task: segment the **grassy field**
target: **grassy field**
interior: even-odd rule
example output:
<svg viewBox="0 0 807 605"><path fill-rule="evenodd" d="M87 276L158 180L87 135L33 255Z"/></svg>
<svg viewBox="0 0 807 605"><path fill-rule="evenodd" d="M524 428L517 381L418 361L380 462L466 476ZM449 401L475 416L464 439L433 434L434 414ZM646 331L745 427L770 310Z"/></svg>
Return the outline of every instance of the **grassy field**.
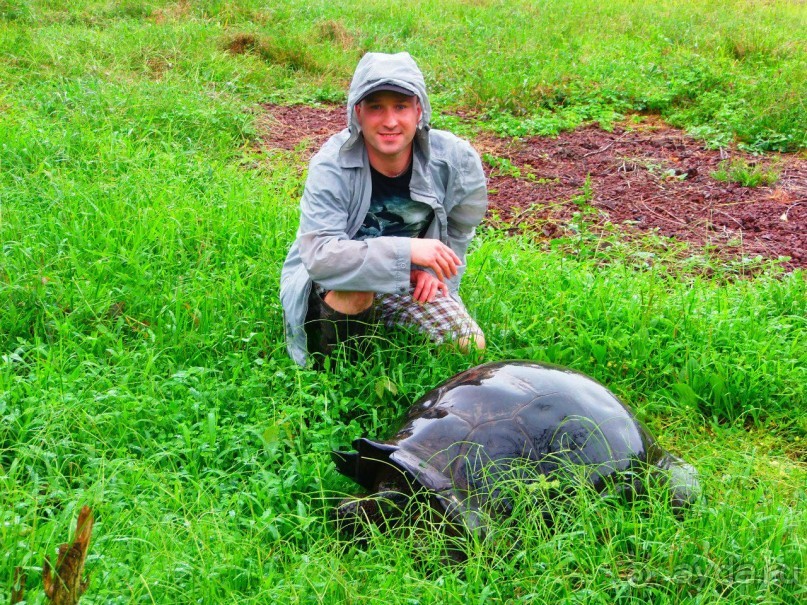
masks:
<svg viewBox="0 0 807 605"><path fill-rule="evenodd" d="M494 523L490 541L465 543L469 563L446 566L442 533L414 528L396 536L374 535L364 549L338 541L326 516L340 495L355 489L330 463L329 451L363 434L384 438L414 399L474 361L449 350L435 351L414 335L391 335L358 364L337 363L330 373L299 370L286 356L278 294L279 268L294 235L305 166L298 154L265 150L260 102L341 102L355 62L364 50L409 50L423 66L443 123L451 125L450 109L474 109L482 126L503 134L552 133L594 120L606 127L628 111L654 112L712 145L738 144L750 149L802 151L807 147L807 10L802 2L581 2L302 2L0 1L0 604L7 602L16 565L28 570L28 603L44 603L40 563L68 538L81 505L91 505L97 519L88 565L92 583L81 603L488 603L531 602L630 603L796 603L805 599L807 403L807 286L803 272L786 273L771 263L745 278L741 266L647 242L631 244L579 230L579 237L556 247L482 228L471 255L462 295L489 338L484 360L519 358L557 362L592 375L630 403L663 444L700 468L706 498L679 522L659 493L631 508L582 491L557 511L553 532L542 525L534 491L517 498L514 520Z"/></svg>

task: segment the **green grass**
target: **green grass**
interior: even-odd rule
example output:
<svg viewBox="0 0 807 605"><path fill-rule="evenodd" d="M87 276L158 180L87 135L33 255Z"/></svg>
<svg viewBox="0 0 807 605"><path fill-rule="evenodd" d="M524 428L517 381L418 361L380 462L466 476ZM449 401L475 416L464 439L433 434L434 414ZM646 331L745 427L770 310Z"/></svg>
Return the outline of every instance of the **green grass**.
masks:
<svg viewBox="0 0 807 605"><path fill-rule="evenodd" d="M479 110L486 126L507 134L553 134L591 120L608 125L629 111L657 113L717 146L737 140L753 150L797 150L806 147L805 124L807 12L801 2L694 2L652 3L612 2L603 7L584 0L502 3L421 2L417 8L376 0L362 3L289 1L268 5L264 2L139 2L115 3L87 0L72 2L0 2L0 74L20 84L22 73L37 77L98 75L105 80L155 79L159 81L194 81L211 93L255 101L341 101L356 61L366 50L409 50L421 63L440 108L464 107ZM232 54L234 40L251 41Z"/></svg>
<svg viewBox="0 0 807 605"><path fill-rule="evenodd" d="M91 505L97 518L88 567L93 579L82 603L355 602L657 602L796 603L804 598L807 285L804 276L752 258L731 264L660 241L633 243L589 232L581 210L574 235L551 245L482 228L474 246L462 294L491 343L483 359L527 358L565 364L596 377L629 402L662 443L700 468L707 498L678 522L659 493L632 507L586 493L556 511L555 530L545 528L532 504L535 492L516 497L517 517L494 523L491 540L461 545L471 556L467 565L445 565L443 533L414 527L397 536L374 535L364 550L338 541L326 517L337 497L357 489L333 469L328 452L362 434L385 438L413 399L475 361L448 350L435 352L416 335L389 336L356 366L337 359L330 373L299 370L285 355L278 295L279 268L295 232L304 167L296 154L269 152L262 147L258 102L340 100L361 51L409 49L422 63L439 109L476 108L485 127L508 133L553 132L593 119L606 124L628 110L654 111L720 145L735 138L754 148L804 148L804 7L797 3L612 4L600 9L589 3L423 3L419 10L392 3L138 2L0 2L0 508L0 586L9 587L18 564L28 569L28 603L43 603L40 563L68 538L81 505ZM251 44L240 54L226 50L240 35Z"/></svg>
<svg viewBox="0 0 807 605"><path fill-rule="evenodd" d="M726 182L735 182L745 187L769 186L774 184L779 180L780 170L773 162L769 165L760 165L755 162L750 162L740 159L736 159L731 161L725 160L720 163L717 170L710 175L715 179Z"/></svg>

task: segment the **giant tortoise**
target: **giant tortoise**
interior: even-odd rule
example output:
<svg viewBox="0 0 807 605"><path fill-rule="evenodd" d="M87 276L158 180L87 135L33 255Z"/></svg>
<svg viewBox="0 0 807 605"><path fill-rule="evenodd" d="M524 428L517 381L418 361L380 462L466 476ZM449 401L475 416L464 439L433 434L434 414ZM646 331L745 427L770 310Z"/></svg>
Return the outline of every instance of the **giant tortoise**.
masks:
<svg viewBox="0 0 807 605"><path fill-rule="evenodd" d="M336 510L336 518L343 531L352 532L363 526L363 520L386 522L391 510L401 511L412 496L428 499L432 506L454 526L472 532L485 531L484 517L506 509L498 499L497 479L516 476L528 481L545 476L556 477L571 469L582 475L600 492L610 484L632 494L643 491L649 476L661 477L668 484L674 508L690 504L700 492L696 469L661 448L625 404L598 382L578 372L557 366L527 361L500 361L481 365L456 375L428 392L411 407L401 429L390 439L381 442L362 437L353 442L354 452L334 451L332 457L339 471L371 492L371 497L344 499Z"/></svg>

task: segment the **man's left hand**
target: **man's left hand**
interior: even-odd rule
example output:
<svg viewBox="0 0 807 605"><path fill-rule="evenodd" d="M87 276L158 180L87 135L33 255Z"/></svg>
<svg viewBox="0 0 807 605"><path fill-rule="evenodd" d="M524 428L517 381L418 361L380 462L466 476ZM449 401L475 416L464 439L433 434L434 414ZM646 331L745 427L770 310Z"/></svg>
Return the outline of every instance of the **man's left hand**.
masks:
<svg viewBox="0 0 807 605"><path fill-rule="evenodd" d="M412 270L410 273L410 281L414 286L413 297L417 302L424 303L433 301L437 293L441 291L444 295L448 295L448 286L433 275L425 271L419 270Z"/></svg>

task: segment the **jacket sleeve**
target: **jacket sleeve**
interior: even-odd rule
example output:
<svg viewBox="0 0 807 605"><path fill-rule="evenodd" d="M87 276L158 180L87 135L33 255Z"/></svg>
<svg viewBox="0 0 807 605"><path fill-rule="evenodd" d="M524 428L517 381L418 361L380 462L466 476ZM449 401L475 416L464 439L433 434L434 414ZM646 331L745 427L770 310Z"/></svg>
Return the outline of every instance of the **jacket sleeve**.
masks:
<svg viewBox="0 0 807 605"><path fill-rule="evenodd" d="M462 262L461 272L448 282L453 292L458 290L460 281L466 265L465 259L468 246L475 234L476 228L484 217L487 207L487 184L486 179L479 156L470 144L464 142L464 152L458 165L459 167L450 188L451 199L448 200L447 225L448 244L460 258Z"/></svg>
<svg viewBox="0 0 807 605"><path fill-rule="evenodd" d="M311 279L329 290L344 290L400 293L408 291L411 249L408 238L382 237L361 241L353 241L349 232L350 226L363 219L356 216L358 205L354 199L355 180L361 178L360 169L344 169L330 161L319 161L315 158L310 167L301 202L301 213L298 243L301 260Z"/></svg>

